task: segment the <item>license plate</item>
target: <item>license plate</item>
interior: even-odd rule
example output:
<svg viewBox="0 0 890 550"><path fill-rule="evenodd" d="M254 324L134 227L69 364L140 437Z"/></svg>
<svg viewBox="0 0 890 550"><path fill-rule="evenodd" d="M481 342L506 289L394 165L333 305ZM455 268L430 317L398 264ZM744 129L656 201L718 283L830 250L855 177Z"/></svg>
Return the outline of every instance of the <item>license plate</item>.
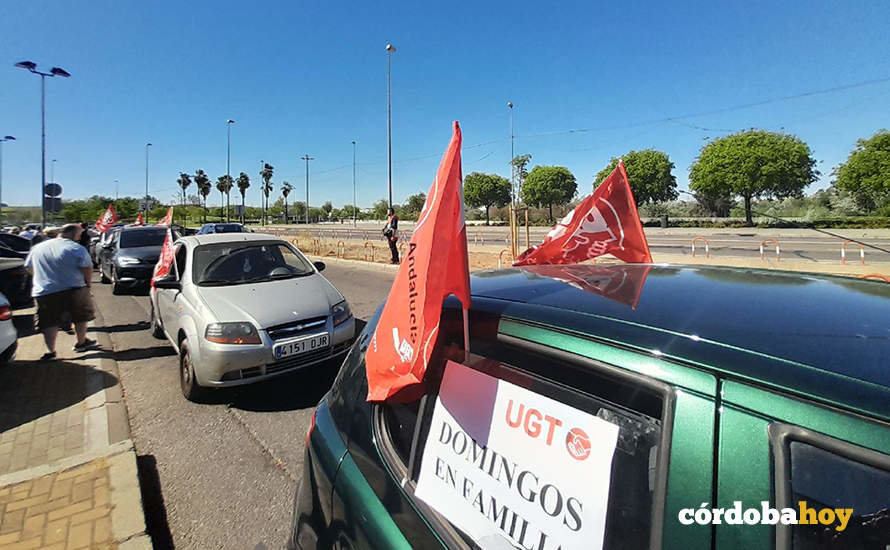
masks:
<svg viewBox="0 0 890 550"><path fill-rule="evenodd" d="M281 359L293 356L326 348L330 345L328 333L324 333L299 340L283 343L274 347L274 352L276 359Z"/></svg>

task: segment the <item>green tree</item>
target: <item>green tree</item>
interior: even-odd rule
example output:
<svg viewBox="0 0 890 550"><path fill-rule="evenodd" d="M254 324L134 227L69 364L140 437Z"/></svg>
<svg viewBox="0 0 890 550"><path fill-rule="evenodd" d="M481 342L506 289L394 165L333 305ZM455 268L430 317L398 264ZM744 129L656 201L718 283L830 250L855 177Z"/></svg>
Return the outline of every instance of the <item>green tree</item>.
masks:
<svg viewBox="0 0 890 550"><path fill-rule="evenodd" d="M245 217L244 215L245 209L245 202L246 192L250 185L250 181L248 176L245 172L241 172L238 177L236 183L242 198L242 202L241 204L242 208L242 212L240 220L243 225Z"/></svg>
<svg viewBox="0 0 890 550"><path fill-rule="evenodd" d="M374 219L379 220L386 219L389 206L387 199L381 199L372 205L373 216Z"/></svg>
<svg viewBox="0 0 890 550"><path fill-rule="evenodd" d="M333 208L331 201L327 201L322 205L321 209L323 212L326 219L330 219Z"/></svg>
<svg viewBox="0 0 890 550"><path fill-rule="evenodd" d="M304 202L300 201L296 201L293 205L294 214L298 224L300 220L305 219L306 215L306 207Z"/></svg>
<svg viewBox="0 0 890 550"><path fill-rule="evenodd" d="M539 166L534 167L529 173L522 189L522 200L528 205L540 207L547 206L549 210L549 220L553 222L553 204L560 205L569 203L575 196L577 189L577 185L575 177L567 168L559 166Z"/></svg>
<svg viewBox="0 0 890 550"><path fill-rule="evenodd" d="M284 201L284 206L285 224L289 223L288 222L288 202L287 198L289 194L293 189L293 187L287 180L282 182L281 190Z"/></svg>
<svg viewBox="0 0 890 550"><path fill-rule="evenodd" d="M409 218L417 218L422 210L426 200L426 194L422 192L409 196L407 199L405 207L406 213Z"/></svg>
<svg viewBox="0 0 890 550"><path fill-rule="evenodd" d="M266 220L266 215L265 213L268 207L268 199L270 194L273 189L273 185L271 181L274 174L274 167L268 163L264 163L264 166L260 173L260 176L263 182L261 189L264 196L263 207L263 223L265 226Z"/></svg>
<svg viewBox="0 0 890 550"><path fill-rule="evenodd" d="M203 222L206 223L206 214L207 210L206 203L207 198L212 190L211 182L209 176L202 170L200 169L196 171L193 179L203 200Z"/></svg>
<svg viewBox="0 0 890 550"><path fill-rule="evenodd" d="M520 194L523 185L528 175L527 166L533 156L530 154L517 155L512 159L511 164L514 176L518 179Z"/></svg>
<svg viewBox="0 0 890 550"><path fill-rule="evenodd" d="M753 224L751 201L758 198L782 198L802 195L804 188L818 179L819 173L815 168L815 161L807 144L795 136L752 129L717 139L704 146L690 170L690 189L707 197L739 196L744 200L746 223Z"/></svg>
<svg viewBox="0 0 890 550"><path fill-rule="evenodd" d="M184 206L186 199L186 190L192 183L190 175L186 173L180 173L177 183L182 191L182 203Z"/></svg>
<svg viewBox="0 0 890 550"><path fill-rule="evenodd" d="M857 140L856 147L850 154L845 162L839 165L833 170L834 184L837 188L850 194L859 208L867 212L882 208L890 207L890 132L882 128L869 138Z"/></svg>
<svg viewBox="0 0 890 550"><path fill-rule="evenodd" d="M234 185L234 183L230 175L224 175L217 178L216 189L220 191L221 195L220 221L223 221L223 212L228 194ZM226 212L225 218L227 221L228 217Z"/></svg>
<svg viewBox="0 0 890 550"><path fill-rule="evenodd" d="M509 203L511 199L511 183L505 178L499 175L474 172L464 177L464 202L468 205L475 208L485 208L486 225L490 224L489 211L492 206L501 207Z"/></svg>
<svg viewBox="0 0 890 550"><path fill-rule="evenodd" d="M666 153L651 149L637 151L632 150L623 156L626 172L637 207L647 203L658 203L672 201L678 198L676 179L672 173L674 166ZM598 187L618 166L620 158L612 158L608 166L602 170L596 175L593 187Z"/></svg>

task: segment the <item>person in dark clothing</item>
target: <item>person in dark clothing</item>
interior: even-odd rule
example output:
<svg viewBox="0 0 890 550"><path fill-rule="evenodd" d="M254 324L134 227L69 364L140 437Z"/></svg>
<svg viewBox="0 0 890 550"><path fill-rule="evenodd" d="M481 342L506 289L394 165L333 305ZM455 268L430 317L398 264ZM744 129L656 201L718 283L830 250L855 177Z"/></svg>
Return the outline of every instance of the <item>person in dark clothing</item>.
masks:
<svg viewBox="0 0 890 550"><path fill-rule="evenodd" d="M391 264L399 264L399 255L397 246L398 236L398 223L399 219L391 207L387 210L388 218L387 223L383 230L383 234L388 243L391 253Z"/></svg>
<svg viewBox="0 0 890 550"><path fill-rule="evenodd" d="M89 251L91 238L88 229L88 225L81 221L80 225L82 229L82 232L78 243Z"/></svg>

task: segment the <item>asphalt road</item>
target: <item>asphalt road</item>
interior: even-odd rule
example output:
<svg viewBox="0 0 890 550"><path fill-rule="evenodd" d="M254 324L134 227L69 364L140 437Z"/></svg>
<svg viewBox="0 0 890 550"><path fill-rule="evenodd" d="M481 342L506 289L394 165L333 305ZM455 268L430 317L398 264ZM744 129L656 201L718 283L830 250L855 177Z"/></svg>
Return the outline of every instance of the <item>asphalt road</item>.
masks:
<svg viewBox="0 0 890 550"><path fill-rule="evenodd" d="M293 499L302 471L304 440L313 408L331 385L339 365L331 362L312 369L284 375L267 382L215 392L209 405L186 402L179 390L177 357L166 341L153 338L148 327L149 303L147 295L112 296L110 286L97 284L93 286L96 305L104 321L95 330L109 333L119 367L138 460L148 527L156 549L276 549L284 547L290 526ZM347 297L361 326L386 296L395 273L331 266L323 273Z"/></svg>

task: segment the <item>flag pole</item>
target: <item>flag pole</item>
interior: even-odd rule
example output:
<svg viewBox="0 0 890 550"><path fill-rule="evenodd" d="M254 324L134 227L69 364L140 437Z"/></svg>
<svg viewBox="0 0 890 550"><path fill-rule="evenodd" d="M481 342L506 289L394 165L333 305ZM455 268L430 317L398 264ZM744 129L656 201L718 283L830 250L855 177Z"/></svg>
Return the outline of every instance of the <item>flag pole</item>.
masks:
<svg viewBox="0 0 890 550"><path fill-rule="evenodd" d="M463 319L464 337L465 359L464 361L465 363L469 361L470 350L469 339L468 309L466 307L462 307Z"/></svg>

